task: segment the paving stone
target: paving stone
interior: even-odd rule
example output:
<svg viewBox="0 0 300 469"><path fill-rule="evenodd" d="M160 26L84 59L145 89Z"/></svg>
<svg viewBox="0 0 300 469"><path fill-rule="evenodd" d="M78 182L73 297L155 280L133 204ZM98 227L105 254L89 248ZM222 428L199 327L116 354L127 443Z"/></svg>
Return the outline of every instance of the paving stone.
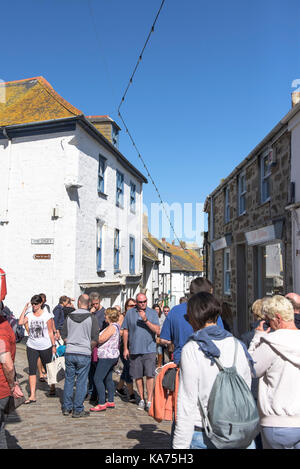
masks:
<svg viewBox="0 0 300 469"><path fill-rule="evenodd" d="M20 406L14 413L9 416L6 426L6 432L9 448L36 449L136 449L170 449L171 422L163 422L159 423L145 413L138 410L136 404L126 402L115 395L116 408L108 410L100 414L91 413L89 417L80 419L63 416L61 410L64 380L57 385L57 397L47 398L48 384L37 381L37 402L33 404ZM25 345L21 343L17 345L17 351L15 363L19 381L26 397L29 391L28 382L28 365ZM118 383L120 376L114 373L114 381ZM88 411L92 406L85 401L85 407Z"/></svg>

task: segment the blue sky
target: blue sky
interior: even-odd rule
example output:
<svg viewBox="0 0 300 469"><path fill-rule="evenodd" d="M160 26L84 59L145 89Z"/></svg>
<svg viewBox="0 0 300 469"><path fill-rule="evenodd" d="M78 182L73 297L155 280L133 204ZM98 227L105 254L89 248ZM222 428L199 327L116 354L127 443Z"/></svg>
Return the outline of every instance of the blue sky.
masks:
<svg viewBox="0 0 300 469"><path fill-rule="evenodd" d="M299 24L300 4L298 0L217 0L209 2L200 0L166 0L155 29L122 108L122 113L165 203L194 204L204 202L206 197L281 119L291 108L292 81L300 77L300 31ZM1 6L1 54L0 79L7 81L43 75L63 97L86 114L109 114L122 127L117 112L119 103L161 2L157 0L12 0ZM123 129L120 135L120 150L140 171L145 172L126 133ZM144 200L150 211L150 204L159 202L151 182L144 187ZM187 239L183 229L180 237Z"/></svg>

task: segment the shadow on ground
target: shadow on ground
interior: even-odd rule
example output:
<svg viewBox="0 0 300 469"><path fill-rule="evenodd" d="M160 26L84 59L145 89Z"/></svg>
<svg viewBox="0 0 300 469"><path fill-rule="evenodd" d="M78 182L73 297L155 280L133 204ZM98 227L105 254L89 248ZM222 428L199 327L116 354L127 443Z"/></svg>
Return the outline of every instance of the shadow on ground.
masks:
<svg viewBox="0 0 300 469"><path fill-rule="evenodd" d="M139 443L134 446L133 449L171 449L171 438L170 433L159 429L156 425L150 424L141 424L140 426L141 430L132 430L127 433L127 438L132 439L139 440Z"/></svg>

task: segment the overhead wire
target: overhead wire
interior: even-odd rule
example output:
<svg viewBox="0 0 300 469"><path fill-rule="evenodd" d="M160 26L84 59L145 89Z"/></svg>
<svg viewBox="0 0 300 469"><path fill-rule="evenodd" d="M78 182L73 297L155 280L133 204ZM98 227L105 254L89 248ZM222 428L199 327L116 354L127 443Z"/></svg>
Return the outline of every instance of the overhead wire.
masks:
<svg viewBox="0 0 300 469"><path fill-rule="evenodd" d="M168 213L165 208L165 206L157 186L141 154L138 149L134 139L130 131L120 110L121 106L125 101L128 91L133 82L133 79L140 64L142 60L144 52L147 46L151 36L154 32L155 26L165 2L165 0L162 0L161 4L156 15L150 30L138 59L138 60L131 75L128 83L123 94L122 98L118 107L118 114L124 126L125 130L129 137L136 151L138 156L141 161L149 179L154 187L161 205L164 211L166 217L173 232L175 237L179 244L179 246L182 246L181 242L178 237L176 233L173 225L171 221Z"/></svg>

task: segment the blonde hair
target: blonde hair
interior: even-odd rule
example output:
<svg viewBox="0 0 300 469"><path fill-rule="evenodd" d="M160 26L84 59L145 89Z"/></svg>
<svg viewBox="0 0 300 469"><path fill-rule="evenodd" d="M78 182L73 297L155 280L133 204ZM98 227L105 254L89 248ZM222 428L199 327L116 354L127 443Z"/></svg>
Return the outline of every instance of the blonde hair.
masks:
<svg viewBox="0 0 300 469"><path fill-rule="evenodd" d="M105 309L105 313L106 317L112 322L118 322L120 314L120 313L117 308L113 307Z"/></svg>
<svg viewBox="0 0 300 469"><path fill-rule="evenodd" d="M277 315L275 314L280 314L283 320L287 322L294 320L294 310L292 304L284 296L278 295L274 295L273 297L269 297L263 300L262 309L265 315L268 319L272 319Z"/></svg>
<svg viewBox="0 0 300 469"><path fill-rule="evenodd" d="M259 299L255 301L254 302L252 305L252 311L255 316L259 319L263 320L264 318L264 314L262 310L263 299Z"/></svg>

